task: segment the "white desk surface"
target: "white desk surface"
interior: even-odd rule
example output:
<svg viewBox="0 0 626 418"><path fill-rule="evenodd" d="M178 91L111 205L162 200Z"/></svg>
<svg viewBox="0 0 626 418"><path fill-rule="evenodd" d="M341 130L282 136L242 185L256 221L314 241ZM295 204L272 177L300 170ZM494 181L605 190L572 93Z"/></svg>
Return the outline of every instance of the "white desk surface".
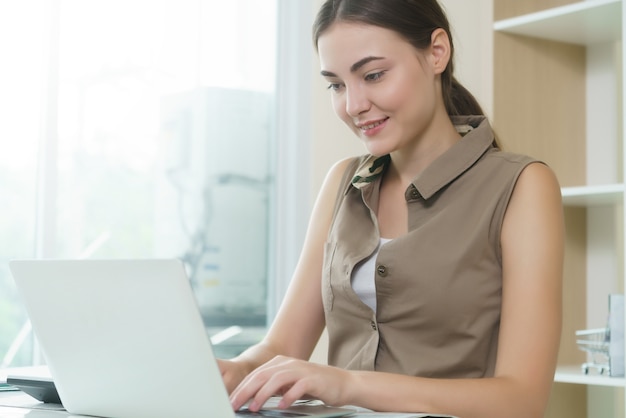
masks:
<svg viewBox="0 0 626 418"><path fill-rule="evenodd" d="M85 416L79 415L70 414L61 409L60 405L42 403L20 391L6 391L0 393L0 417L5 418L67 418L72 417L76 418ZM380 413L363 410L361 410L355 414L350 416L350 418L417 418L425 416L418 414L390 413ZM430 417L434 417L437 415L426 415ZM449 417L443 415L440 417Z"/></svg>
<svg viewBox="0 0 626 418"><path fill-rule="evenodd" d="M50 418L75 417L75 415L69 414L63 410L59 410L60 406L44 404L24 393L19 391L8 391L4 392L0 392L0 417L5 418Z"/></svg>

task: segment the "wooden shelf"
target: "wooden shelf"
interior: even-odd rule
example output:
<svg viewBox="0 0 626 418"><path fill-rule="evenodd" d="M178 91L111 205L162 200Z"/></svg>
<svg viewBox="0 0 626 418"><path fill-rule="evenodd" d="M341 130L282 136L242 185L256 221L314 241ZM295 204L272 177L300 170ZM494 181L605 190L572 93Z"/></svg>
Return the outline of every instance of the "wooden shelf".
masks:
<svg viewBox="0 0 626 418"><path fill-rule="evenodd" d="M497 21L494 25L494 30L503 32L550 40L581 45L590 45L598 43L621 40L621 29L622 5L620 0L588 0L521 16Z"/></svg>
<svg viewBox="0 0 626 418"><path fill-rule="evenodd" d="M626 387L626 379L624 378L605 376L597 374L595 371L590 371L589 374L584 374L581 369L580 365L569 365L567 366L559 366L555 374L554 382L577 384L616 387Z"/></svg>
<svg viewBox="0 0 626 418"><path fill-rule="evenodd" d="M606 320L605 294L624 291L625 228L626 178L624 151L624 59L626 52L623 39L622 18L626 13L622 5L626 0L494 0L494 41L494 125L507 149L537 158L550 166L559 178L566 220L563 308L563 332L559 354L559 363L553 380L557 382L545 417L587 417L591 410L593 416L624 418L626 378L602 375L592 367L586 375L580 367L585 357L571 340L573 332Z"/></svg>
<svg viewBox="0 0 626 418"><path fill-rule="evenodd" d="M589 186L575 187L570 187L562 188L562 196L564 206L581 206L585 207L589 206L610 205L620 204L623 200L625 187L624 184L612 184L610 185Z"/></svg>

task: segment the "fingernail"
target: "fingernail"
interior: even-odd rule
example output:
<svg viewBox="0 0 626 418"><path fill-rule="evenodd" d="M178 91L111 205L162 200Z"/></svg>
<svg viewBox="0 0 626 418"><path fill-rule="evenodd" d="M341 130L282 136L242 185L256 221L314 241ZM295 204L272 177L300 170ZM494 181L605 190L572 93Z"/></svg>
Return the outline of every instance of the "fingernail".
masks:
<svg viewBox="0 0 626 418"><path fill-rule="evenodd" d="M230 402L231 406L235 411L239 409L239 407L236 401L234 400L236 399L230 399Z"/></svg>

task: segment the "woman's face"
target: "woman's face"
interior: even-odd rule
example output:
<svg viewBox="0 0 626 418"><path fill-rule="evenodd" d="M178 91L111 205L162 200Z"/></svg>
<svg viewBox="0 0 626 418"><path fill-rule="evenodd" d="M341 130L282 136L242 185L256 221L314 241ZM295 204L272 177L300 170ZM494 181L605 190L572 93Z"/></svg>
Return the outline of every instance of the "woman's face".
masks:
<svg viewBox="0 0 626 418"><path fill-rule="evenodd" d="M329 83L334 111L352 131L363 140L369 152L374 155L384 155L411 145L427 134L436 111L443 109L437 67L429 50L419 51L394 31L375 26L342 22L336 22L319 37L318 46L322 74Z"/></svg>

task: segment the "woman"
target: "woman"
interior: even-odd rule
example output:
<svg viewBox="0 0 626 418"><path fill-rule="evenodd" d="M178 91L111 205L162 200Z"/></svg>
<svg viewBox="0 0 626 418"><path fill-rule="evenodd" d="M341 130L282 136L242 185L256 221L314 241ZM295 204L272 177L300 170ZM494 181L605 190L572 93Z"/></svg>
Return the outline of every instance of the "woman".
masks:
<svg viewBox="0 0 626 418"><path fill-rule="evenodd" d="M303 250L284 302L265 340L234 359L219 362L235 410L250 400L250 409L256 410L271 396L282 393L281 407L306 396L334 405L355 405L383 411L445 413L465 417L542 417L549 397L560 339L563 224L559 185L551 169L532 158L500 151L491 129L475 99L452 76L453 45L447 20L437 0L326 0L314 24L314 40L321 62L321 73L328 82L335 112L365 144L368 155L338 162L328 174L314 208ZM325 326L329 335L329 366L306 362Z"/></svg>

